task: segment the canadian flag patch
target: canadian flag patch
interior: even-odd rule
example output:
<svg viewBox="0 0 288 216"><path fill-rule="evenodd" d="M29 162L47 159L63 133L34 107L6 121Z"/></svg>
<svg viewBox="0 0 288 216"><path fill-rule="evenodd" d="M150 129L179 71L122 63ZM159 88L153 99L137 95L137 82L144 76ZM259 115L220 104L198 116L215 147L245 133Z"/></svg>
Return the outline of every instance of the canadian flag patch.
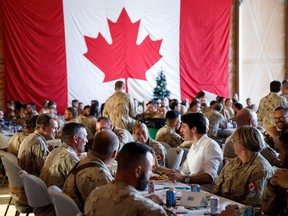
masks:
<svg viewBox="0 0 288 216"><path fill-rule="evenodd" d="M248 188L248 192L250 192L256 189L256 186L254 182L250 182L252 183L249 183Z"/></svg>

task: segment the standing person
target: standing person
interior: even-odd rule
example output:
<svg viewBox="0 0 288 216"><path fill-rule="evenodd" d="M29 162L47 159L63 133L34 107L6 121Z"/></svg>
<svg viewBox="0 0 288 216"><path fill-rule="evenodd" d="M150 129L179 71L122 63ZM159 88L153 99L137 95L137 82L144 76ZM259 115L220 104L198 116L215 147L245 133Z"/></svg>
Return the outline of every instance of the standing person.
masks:
<svg viewBox="0 0 288 216"><path fill-rule="evenodd" d="M105 116L109 118L116 127L127 129L132 134L134 125L136 122L134 118L136 114L136 110L134 106L134 102L132 97L129 94L125 93L125 83L122 81L117 81L115 84L115 93L111 96L108 99L105 103L105 106L103 112L103 116Z"/></svg>
<svg viewBox="0 0 288 216"><path fill-rule="evenodd" d="M146 198L138 192L146 189L151 173L152 173L153 157L154 152L149 146L133 142L127 144L122 148L117 157L118 165L115 181L95 189L89 195L85 204L85 215L90 216L107 215L111 216L126 215L154 215L156 216L167 215L163 207L154 202L156 195L150 199ZM159 202L159 198L157 197Z"/></svg>
<svg viewBox="0 0 288 216"><path fill-rule="evenodd" d="M46 159L41 172L40 177L46 184L48 186L55 185L61 188L63 185L69 173L77 162L79 162L78 154L84 153L85 146L87 142L87 133L84 125L75 122L71 122L64 125L61 138L62 142L60 146L56 148L51 151Z"/></svg>
<svg viewBox="0 0 288 216"><path fill-rule="evenodd" d="M269 127L274 125L273 112L277 107L282 106L287 106L287 99L279 95L279 93L281 89L281 82L277 81L272 81L270 84L270 93L266 96L262 98L259 104L259 107L257 111L258 120L263 124L261 125L265 130Z"/></svg>
<svg viewBox="0 0 288 216"><path fill-rule="evenodd" d="M36 128L35 132L26 137L21 144L18 154L18 162L21 168L29 173L34 175L39 176L45 161L49 153L50 153L51 147L49 148L48 143L47 145L47 140L54 139L58 126L57 121L51 115L47 114L41 114L37 119L36 124Z"/></svg>
<svg viewBox="0 0 288 216"><path fill-rule="evenodd" d="M262 141L261 133L254 127L250 126L243 126L235 131L232 141L235 153L237 157L231 160L222 170L213 187L212 193L222 196L247 205L256 206L260 206L264 187L267 180L272 176L273 172L272 166L269 163L259 152L261 148L260 144Z"/></svg>

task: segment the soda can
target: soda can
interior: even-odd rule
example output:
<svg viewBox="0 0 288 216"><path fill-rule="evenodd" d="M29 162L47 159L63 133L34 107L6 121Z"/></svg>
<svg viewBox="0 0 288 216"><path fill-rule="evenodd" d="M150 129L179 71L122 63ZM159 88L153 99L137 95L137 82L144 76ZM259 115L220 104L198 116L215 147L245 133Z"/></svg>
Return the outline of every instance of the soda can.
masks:
<svg viewBox="0 0 288 216"><path fill-rule="evenodd" d="M200 185L198 184L191 184L191 192L200 192Z"/></svg>
<svg viewBox="0 0 288 216"><path fill-rule="evenodd" d="M218 213L219 203L219 198L214 196L211 196L210 201L210 209L211 215L216 215Z"/></svg>
<svg viewBox="0 0 288 216"><path fill-rule="evenodd" d="M172 187L170 187L166 192L166 206L168 207L172 207L176 205L176 192L174 188Z"/></svg>
<svg viewBox="0 0 288 216"><path fill-rule="evenodd" d="M148 193L150 194L155 192L155 182L150 180L148 183Z"/></svg>
<svg viewBox="0 0 288 216"><path fill-rule="evenodd" d="M246 216L253 216L253 207L249 206L244 206L242 207L241 208L241 215Z"/></svg>

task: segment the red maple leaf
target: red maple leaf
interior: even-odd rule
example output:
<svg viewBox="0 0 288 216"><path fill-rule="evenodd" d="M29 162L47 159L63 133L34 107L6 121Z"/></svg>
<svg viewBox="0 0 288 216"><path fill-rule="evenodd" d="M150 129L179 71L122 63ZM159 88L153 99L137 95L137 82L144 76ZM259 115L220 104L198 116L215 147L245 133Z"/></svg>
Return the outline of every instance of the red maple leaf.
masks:
<svg viewBox="0 0 288 216"><path fill-rule="evenodd" d="M140 21L139 19L136 23L132 23L124 7L118 19L115 23L108 19L108 23L110 30L112 40L112 44L108 44L100 32L97 38L93 38L84 36L87 47L87 52L83 55L105 73L105 77L103 82L109 82L107 81L117 80L124 77L127 85L127 79L132 78L146 80L145 74L148 69L152 66L162 57L159 53L160 45L161 47L162 40L152 41L148 35L139 46L136 43Z"/></svg>

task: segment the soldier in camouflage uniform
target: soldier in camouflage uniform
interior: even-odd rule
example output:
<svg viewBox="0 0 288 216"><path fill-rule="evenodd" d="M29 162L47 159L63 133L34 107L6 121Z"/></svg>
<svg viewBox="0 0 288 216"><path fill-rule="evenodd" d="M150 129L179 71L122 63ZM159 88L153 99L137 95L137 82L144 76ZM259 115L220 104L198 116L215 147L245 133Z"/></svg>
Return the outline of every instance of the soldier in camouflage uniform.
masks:
<svg viewBox="0 0 288 216"><path fill-rule="evenodd" d="M117 154L119 146L119 142L116 135L111 131L103 131L96 134L92 148L88 153L87 158L81 160L74 168L69 175L66 180L62 191L72 198L77 204L83 212L85 202L87 198L91 191L97 187L104 185L114 180L107 166L114 160Z"/></svg>
<svg viewBox="0 0 288 216"><path fill-rule="evenodd" d="M136 110L134 104L133 99L129 94L125 93L125 85L123 81L117 81L115 84L115 93L111 96L108 99L105 103L105 104L102 117L103 116L105 116L109 118L116 127L127 129L130 133L132 133L135 122L136 123L135 119L133 119L136 115Z"/></svg>
<svg viewBox="0 0 288 216"><path fill-rule="evenodd" d="M9 141L7 151L13 154L17 157L20 146L20 145L22 142L27 136L35 131L36 123L36 121L38 117L38 114L36 117L36 115L31 118L25 121L23 131L19 131L15 134L13 135Z"/></svg>
<svg viewBox="0 0 288 216"><path fill-rule="evenodd" d="M279 137L280 142L279 143L279 157L282 163L282 169L277 169L273 176L270 178L265 187L261 208L265 214L274 215L288 215L288 191L287 193L288 185L288 132Z"/></svg>
<svg viewBox="0 0 288 216"><path fill-rule="evenodd" d="M237 112L237 115L233 117L233 122L234 120L237 124L237 128L239 128L245 125L250 125L257 128L260 132L263 131L263 128L257 127L258 122L257 121L257 117L256 113L252 110L247 108L243 108ZM263 140L262 143L258 143L261 147L261 148L260 152L265 159L272 165L270 166L275 166L279 167L281 163L277 156L276 152ZM224 155L224 157L232 159L233 158L237 157L237 156L234 151L233 144L231 141L233 134L227 138L225 142Z"/></svg>
<svg viewBox="0 0 288 216"><path fill-rule="evenodd" d="M38 117L36 124L36 129L34 133L26 137L21 144L18 154L18 162L21 168L29 173L34 175L39 176L45 161L50 151L47 144L46 140L54 139L58 126L57 121L48 114L43 114Z"/></svg>
<svg viewBox="0 0 288 216"><path fill-rule="evenodd" d="M135 141L142 143L143 143L149 146L154 150L156 159L157 159L158 165L163 166L167 165L167 152L164 146L158 142L150 138L147 126L143 123L137 123L134 128L134 135Z"/></svg>
<svg viewBox="0 0 288 216"><path fill-rule="evenodd" d="M141 215L145 216L156 215L154 216L166 215L165 209L151 200L143 196L138 192L146 189L151 174L153 162L153 155L154 153L152 149L146 145L134 142L135 143L129 143L124 146L119 153L117 158L118 162L118 167L115 179L113 182L95 189L89 195L85 204L85 216L100 216L105 215L114 216L123 215L130 216Z"/></svg>
<svg viewBox="0 0 288 216"><path fill-rule="evenodd" d="M270 84L270 93L266 96L262 98L259 104L259 107L257 111L258 119L262 124L261 126L266 129L271 126L275 125L273 115L274 109L280 106L287 106L287 102L286 98L283 97L279 95L279 94L281 87L281 83L278 81L272 81Z"/></svg>
<svg viewBox="0 0 288 216"><path fill-rule="evenodd" d="M277 107L274 112L274 118L275 126L272 126L268 127L266 131L264 132L265 140L270 146L276 150L278 150L279 138L280 135L287 132L288 130L288 109L287 107L279 106L281 107Z"/></svg>
<svg viewBox="0 0 288 216"><path fill-rule="evenodd" d="M172 147L177 147L185 140L178 134L174 131L179 129L181 124L180 115L178 111L171 110L166 113L166 122L165 126L159 129L156 135L155 141L164 142L168 144Z"/></svg>
<svg viewBox="0 0 288 216"><path fill-rule="evenodd" d="M83 153L87 142L87 133L84 125L77 123L72 122L64 125L62 132L62 144L50 152L45 162L40 175L40 178L46 183L47 187L54 185L58 186L58 187L62 188L67 177L70 172L76 163L80 160L77 155Z"/></svg>
<svg viewBox="0 0 288 216"><path fill-rule="evenodd" d="M247 205L256 206L260 206L265 183L273 174L273 170L271 166L265 158L259 153L261 140L261 133L254 127L248 126L244 126L237 129L232 140L235 152L238 157L232 160L224 167L214 185L212 192L219 195L233 200Z"/></svg>
<svg viewBox="0 0 288 216"><path fill-rule="evenodd" d="M130 132L125 129L119 128L118 129L115 125L114 127L110 119L106 117L101 117L97 120L96 125L96 133L102 131L108 130L112 130L115 133L119 140L120 146L120 150L126 143L131 142L135 141L134 140L134 139L130 133Z"/></svg>

